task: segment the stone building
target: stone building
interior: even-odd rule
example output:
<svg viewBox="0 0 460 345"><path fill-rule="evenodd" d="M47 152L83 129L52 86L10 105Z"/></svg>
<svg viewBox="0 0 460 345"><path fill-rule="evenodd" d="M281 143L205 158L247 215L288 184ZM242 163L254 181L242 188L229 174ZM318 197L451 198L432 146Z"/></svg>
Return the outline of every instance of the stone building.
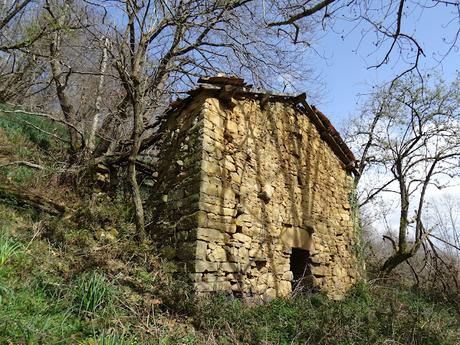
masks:
<svg viewBox="0 0 460 345"><path fill-rule="evenodd" d="M339 298L358 280L359 270L356 255L357 242L350 204L353 188L354 157L330 122L322 113L308 105L303 94L297 97L253 91L242 79L222 77L200 78L201 85L188 93L190 97L173 103L162 124L161 132L163 136L158 145L158 172L151 201L154 217L152 233L161 245L163 255L176 263L177 271L183 273L198 292L227 292L235 295L266 299L288 295L295 289L311 289L324 291L333 298Z"/></svg>

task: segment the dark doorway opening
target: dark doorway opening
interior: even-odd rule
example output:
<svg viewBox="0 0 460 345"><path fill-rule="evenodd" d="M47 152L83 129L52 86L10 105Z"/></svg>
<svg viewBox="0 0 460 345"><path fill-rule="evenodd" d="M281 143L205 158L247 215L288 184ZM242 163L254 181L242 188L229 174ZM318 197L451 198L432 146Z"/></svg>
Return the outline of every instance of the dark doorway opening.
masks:
<svg viewBox="0 0 460 345"><path fill-rule="evenodd" d="M292 253L290 259L290 268L293 274L292 289L293 292L304 291L310 291L313 286L312 276L310 266L311 262L310 259L310 255L309 251L303 249L297 248L292 248Z"/></svg>

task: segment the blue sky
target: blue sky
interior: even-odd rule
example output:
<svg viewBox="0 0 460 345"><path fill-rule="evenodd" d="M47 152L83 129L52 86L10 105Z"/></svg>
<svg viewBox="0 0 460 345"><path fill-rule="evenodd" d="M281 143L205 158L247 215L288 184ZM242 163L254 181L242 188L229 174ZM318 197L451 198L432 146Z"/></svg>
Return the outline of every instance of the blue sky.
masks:
<svg viewBox="0 0 460 345"><path fill-rule="evenodd" d="M324 96L317 105L325 113L338 128L342 129L349 118L360 112L357 103L360 99L359 95L368 92L372 86L391 81L406 65L394 54L389 64L376 69L367 68L382 59L386 51L382 47L373 54L372 41L370 36L359 44L362 36L359 28L351 32L351 24L340 24L336 26L337 33L329 31L320 36L317 42L317 49L323 57L317 56L313 59L312 63L325 85ZM459 43L441 63L439 61L449 47L447 42L451 40L460 25L458 15L445 7L438 7L421 11L412 12L403 22L402 29L416 37L424 50L426 57L421 60L420 65L423 73L435 69L447 80L452 80L456 71L460 69L460 62ZM340 37L342 32L348 35L343 39Z"/></svg>

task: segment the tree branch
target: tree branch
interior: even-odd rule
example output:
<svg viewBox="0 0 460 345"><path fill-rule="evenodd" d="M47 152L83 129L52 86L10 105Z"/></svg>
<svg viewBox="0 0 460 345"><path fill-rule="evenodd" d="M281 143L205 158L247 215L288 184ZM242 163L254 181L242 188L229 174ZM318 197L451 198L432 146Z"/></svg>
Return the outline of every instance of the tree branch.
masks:
<svg viewBox="0 0 460 345"><path fill-rule="evenodd" d="M280 26L288 25L292 25L297 21L301 19L312 15L320 11L324 8L331 4L337 0L324 0L310 8L307 9L302 12L292 16L287 19L288 20L272 22L268 24L269 27Z"/></svg>

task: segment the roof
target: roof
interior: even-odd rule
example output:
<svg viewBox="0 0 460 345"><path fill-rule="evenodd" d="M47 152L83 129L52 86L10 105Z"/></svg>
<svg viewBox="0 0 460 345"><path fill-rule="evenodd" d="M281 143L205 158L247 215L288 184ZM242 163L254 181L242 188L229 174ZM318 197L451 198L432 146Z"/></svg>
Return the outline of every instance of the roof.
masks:
<svg viewBox="0 0 460 345"><path fill-rule="evenodd" d="M309 105L306 101L306 94L304 93L296 96L291 94L254 90L251 85L246 84L244 79L232 76L218 76L214 77L203 77L198 79L199 86L195 89L188 91L189 97L183 99L179 99L170 104L170 109L175 110L183 107L191 101L196 96L204 91L211 92L216 92L216 96L220 96L227 92L231 94L231 97L249 97L259 99L263 102L274 101L279 101L289 103L297 110L308 117L317 129L320 134L322 139L327 143L335 154L344 165L345 168L357 175L358 173L355 166L356 160L355 156L327 117L313 105Z"/></svg>

